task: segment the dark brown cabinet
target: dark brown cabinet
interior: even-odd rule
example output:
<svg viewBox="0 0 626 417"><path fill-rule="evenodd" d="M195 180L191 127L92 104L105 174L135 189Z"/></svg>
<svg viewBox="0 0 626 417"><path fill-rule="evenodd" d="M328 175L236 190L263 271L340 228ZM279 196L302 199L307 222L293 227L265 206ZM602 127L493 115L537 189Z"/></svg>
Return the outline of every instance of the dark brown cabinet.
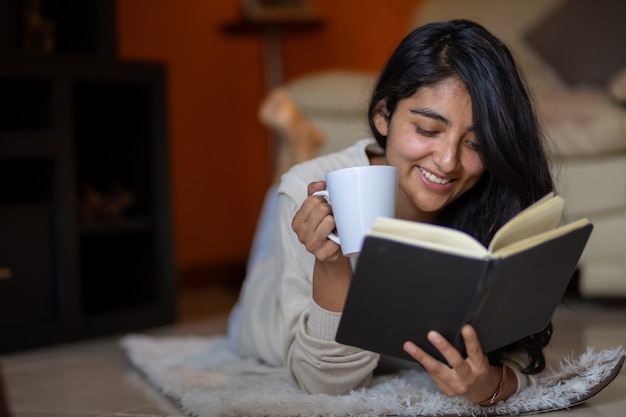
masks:
<svg viewBox="0 0 626 417"><path fill-rule="evenodd" d="M0 9L0 98L0 352L13 351L84 338L121 333L172 322L175 317L175 283L171 225L164 68L157 64L121 62L114 58L113 1L55 0L3 0ZM33 7L54 27L51 49L41 33L27 33L23 23Z"/></svg>

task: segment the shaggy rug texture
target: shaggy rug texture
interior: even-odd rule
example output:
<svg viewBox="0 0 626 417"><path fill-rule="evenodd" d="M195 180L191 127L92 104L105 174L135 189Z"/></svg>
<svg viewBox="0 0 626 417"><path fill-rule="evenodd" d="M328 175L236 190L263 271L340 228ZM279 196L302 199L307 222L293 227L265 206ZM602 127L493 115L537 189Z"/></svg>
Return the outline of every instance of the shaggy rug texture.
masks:
<svg viewBox="0 0 626 417"><path fill-rule="evenodd" d="M529 414L572 407L589 399L609 384L618 374L624 361L625 354L622 347L597 351L591 348L577 358L567 357L557 366L548 368L537 376L537 385L528 387L505 401L489 407L477 406L460 397L450 398L441 394L426 373L415 370L409 370L390 375L376 377L369 388L356 390L344 396L314 395L305 393L294 384L285 369L271 367L250 359L241 359L230 349L224 337L155 337L131 334L120 341L132 364L142 372L152 384L164 394L174 399L188 415L202 417L225 416L271 417L286 416L316 416L323 417L356 416L494 416Z"/></svg>

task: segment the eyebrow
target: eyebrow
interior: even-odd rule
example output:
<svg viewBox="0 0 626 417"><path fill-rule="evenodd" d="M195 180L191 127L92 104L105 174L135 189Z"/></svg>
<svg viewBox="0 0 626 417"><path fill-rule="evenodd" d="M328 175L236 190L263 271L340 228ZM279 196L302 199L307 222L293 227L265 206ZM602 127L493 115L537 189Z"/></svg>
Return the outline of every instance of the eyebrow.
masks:
<svg viewBox="0 0 626 417"><path fill-rule="evenodd" d="M410 112L414 114L420 115L434 120L440 121L449 126L451 125L451 122L440 114L432 110L428 109L410 109Z"/></svg>
<svg viewBox="0 0 626 417"><path fill-rule="evenodd" d="M410 109L409 111L413 114L421 115L421 116L435 120L443 123L447 126L451 126L453 124L449 120L440 114L433 110L427 108L425 109ZM466 131L474 131L474 126L470 126Z"/></svg>

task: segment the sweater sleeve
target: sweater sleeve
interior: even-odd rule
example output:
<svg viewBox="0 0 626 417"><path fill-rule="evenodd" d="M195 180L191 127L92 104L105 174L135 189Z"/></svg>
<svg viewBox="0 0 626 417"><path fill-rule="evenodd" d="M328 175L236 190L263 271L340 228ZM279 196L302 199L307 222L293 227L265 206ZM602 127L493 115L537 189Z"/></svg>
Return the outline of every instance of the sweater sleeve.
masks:
<svg viewBox="0 0 626 417"><path fill-rule="evenodd" d="M520 352L513 352L515 353L510 353L505 356L503 363L509 367L513 371L516 376L517 380L517 387L516 394L524 389L529 386L537 386L537 377L533 375L529 375L522 372L522 369L527 365L528 359L524 353Z"/></svg>
<svg viewBox="0 0 626 417"><path fill-rule="evenodd" d="M277 272L280 278L280 306L283 320L284 350L285 364L293 379L306 391L312 393L324 393L333 395L344 394L355 388L367 385L377 364L379 355L374 353L343 345L333 341L341 314L324 310L315 304L312 298L312 273L315 259L298 240L296 235L291 228L291 222L300 204L286 193L279 193L277 212L278 218L275 245L275 253L277 257ZM307 184L301 184L304 190Z"/></svg>

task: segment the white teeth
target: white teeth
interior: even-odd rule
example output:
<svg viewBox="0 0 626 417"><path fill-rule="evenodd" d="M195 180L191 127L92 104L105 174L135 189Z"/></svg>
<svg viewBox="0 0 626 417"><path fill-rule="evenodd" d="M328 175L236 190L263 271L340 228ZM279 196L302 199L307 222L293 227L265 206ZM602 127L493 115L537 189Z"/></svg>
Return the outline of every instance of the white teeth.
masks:
<svg viewBox="0 0 626 417"><path fill-rule="evenodd" d="M429 181L444 185L450 182L452 180L448 179L443 179L438 177L421 167L419 167L420 170Z"/></svg>

